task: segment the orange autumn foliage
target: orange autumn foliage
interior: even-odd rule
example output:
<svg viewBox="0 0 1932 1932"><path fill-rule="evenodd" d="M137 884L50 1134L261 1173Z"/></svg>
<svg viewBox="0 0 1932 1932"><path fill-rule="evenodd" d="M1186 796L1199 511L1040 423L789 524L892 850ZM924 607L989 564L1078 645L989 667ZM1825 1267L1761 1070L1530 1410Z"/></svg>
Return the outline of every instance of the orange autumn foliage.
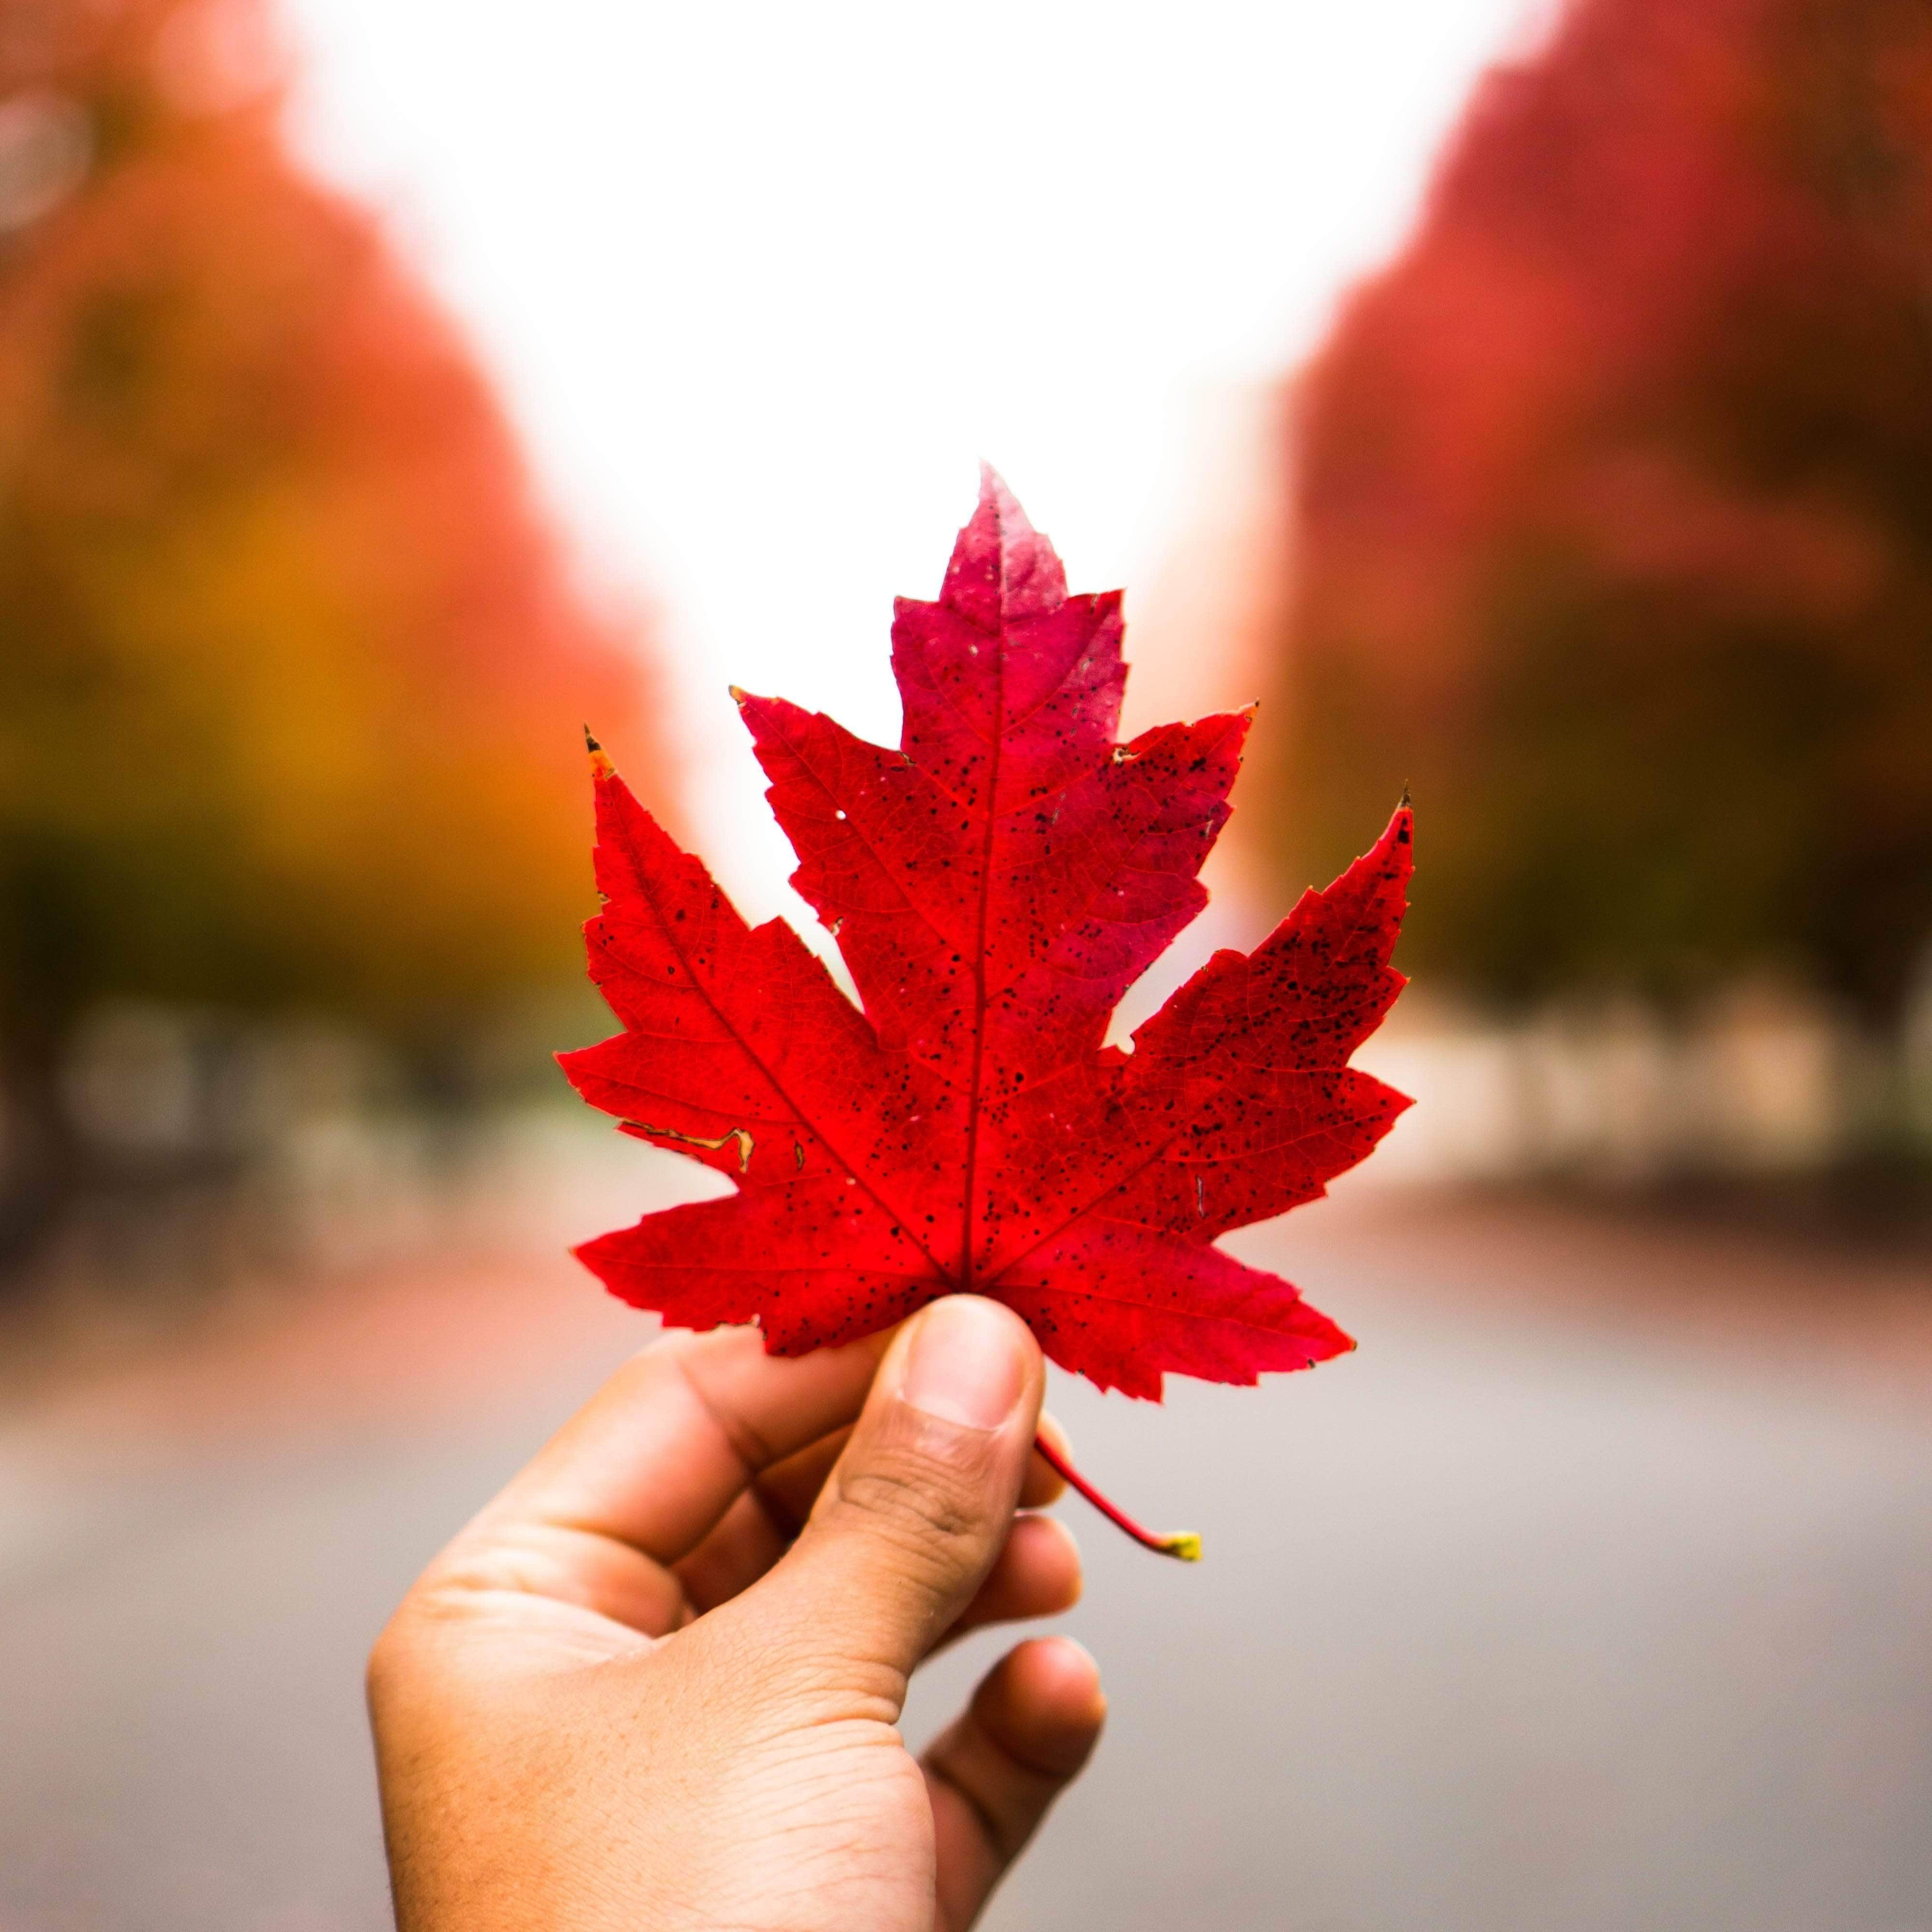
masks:
<svg viewBox="0 0 1932 1932"><path fill-rule="evenodd" d="M0 40L0 1054L30 1075L86 1001L116 993L328 1010L401 1034L530 987L570 982L587 898L580 722L595 718L662 796L637 627L587 600L541 513L505 416L457 330L401 265L371 217L304 177L284 148L263 17L250 0L62 0L8 7Z"/></svg>

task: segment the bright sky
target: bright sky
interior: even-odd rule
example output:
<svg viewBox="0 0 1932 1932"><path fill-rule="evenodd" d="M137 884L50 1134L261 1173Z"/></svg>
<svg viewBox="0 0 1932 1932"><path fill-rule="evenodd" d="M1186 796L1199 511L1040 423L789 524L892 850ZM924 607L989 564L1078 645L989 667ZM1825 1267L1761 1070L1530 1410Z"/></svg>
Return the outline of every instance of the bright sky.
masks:
<svg viewBox="0 0 1932 1932"><path fill-rule="evenodd" d="M719 872L755 916L777 908L790 858L770 824L725 685L783 692L877 738L897 734L885 650L892 594L932 595L984 456L998 466L1067 560L1075 588L1127 586L1129 622L1204 490L1198 420L1213 399L1283 369L1316 342L1338 292L1400 239L1432 153L1478 70L1523 32L1524 0L1010 0L670 4L655 0L286 0L307 70L295 125L303 151L329 176L382 206L499 375L551 500L602 579L641 589L660 605L697 816ZM1196 712L1242 700L1204 661Z"/></svg>

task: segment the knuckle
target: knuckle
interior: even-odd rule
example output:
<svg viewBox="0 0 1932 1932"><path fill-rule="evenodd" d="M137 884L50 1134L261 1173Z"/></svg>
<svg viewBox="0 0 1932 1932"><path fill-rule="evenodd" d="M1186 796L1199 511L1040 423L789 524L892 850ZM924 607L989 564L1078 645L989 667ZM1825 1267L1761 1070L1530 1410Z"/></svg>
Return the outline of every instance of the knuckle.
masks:
<svg viewBox="0 0 1932 1932"><path fill-rule="evenodd" d="M891 1529L902 1529L921 1538L950 1540L970 1534L975 1520L966 1498L950 1496L928 1480L925 1472L881 1465L850 1472L841 1479L838 1502L846 1510Z"/></svg>
<svg viewBox="0 0 1932 1932"><path fill-rule="evenodd" d="M380 1713L393 1705L398 1690L410 1679L409 1640L403 1624L404 1613L399 1611L379 1635L368 1652L364 1669L364 1692L370 1708Z"/></svg>
<svg viewBox="0 0 1932 1932"><path fill-rule="evenodd" d="M364 1664L364 1690L369 1708L378 1714L436 1696L450 1674L451 1648L445 1634L452 1616L433 1568L410 1588L371 1646Z"/></svg>
<svg viewBox="0 0 1932 1932"><path fill-rule="evenodd" d="M871 1534L889 1542L928 1566L951 1570L976 1562L991 1532L991 1513L982 1487L957 1471L901 1453L884 1454L841 1475L834 1510Z"/></svg>

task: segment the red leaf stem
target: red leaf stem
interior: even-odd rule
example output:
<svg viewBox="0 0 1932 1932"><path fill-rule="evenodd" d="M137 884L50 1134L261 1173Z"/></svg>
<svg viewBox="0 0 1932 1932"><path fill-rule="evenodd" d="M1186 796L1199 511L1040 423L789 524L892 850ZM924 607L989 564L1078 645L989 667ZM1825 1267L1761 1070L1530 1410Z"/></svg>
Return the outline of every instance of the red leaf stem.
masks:
<svg viewBox="0 0 1932 1932"><path fill-rule="evenodd" d="M1192 1531L1163 1533L1148 1530L1124 1512L1084 1478L1042 1432L1036 1437L1035 1450L1064 1480L1112 1522L1145 1548L1186 1562L1198 1562L1201 1556L1201 1538Z"/></svg>

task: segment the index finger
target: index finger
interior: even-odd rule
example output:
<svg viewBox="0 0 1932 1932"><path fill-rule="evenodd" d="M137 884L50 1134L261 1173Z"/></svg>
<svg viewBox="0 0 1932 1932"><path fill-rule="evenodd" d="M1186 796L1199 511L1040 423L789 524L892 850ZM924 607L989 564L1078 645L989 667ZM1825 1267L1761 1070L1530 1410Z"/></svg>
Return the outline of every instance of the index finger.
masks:
<svg viewBox="0 0 1932 1932"><path fill-rule="evenodd" d="M478 1528L529 1523L583 1531L612 1538L667 1566L688 1555L760 1473L857 1416L890 1334L792 1359L766 1355L760 1331L743 1328L670 1336L628 1361L482 1514Z"/></svg>

